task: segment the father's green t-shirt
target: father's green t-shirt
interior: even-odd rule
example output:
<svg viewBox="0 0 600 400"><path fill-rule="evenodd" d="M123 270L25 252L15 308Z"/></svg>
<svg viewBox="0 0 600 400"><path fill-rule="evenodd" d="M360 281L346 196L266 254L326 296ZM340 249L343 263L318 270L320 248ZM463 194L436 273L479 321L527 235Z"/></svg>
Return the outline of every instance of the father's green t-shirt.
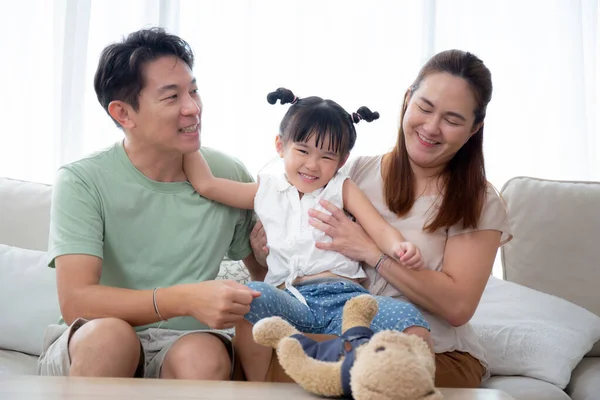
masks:
<svg viewBox="0 0 600 400"><path fill-rule="evenodd" d="M62 167L59 171L53 193L51 213L49 253L49 266L54 268L54 258L68 254L86 254L103 259L100 285L133 289L150 289L214 279L218 274L220 263L225 255L234 260L242 259L250 254L249 234L253 215L250 211L231 208L201 197L188 182L163 183L151 180L134 167L125 152L121 141L106 150ZM251 183L252 177L240 162L213 149L201 148L202 152L215 176ZM160 324L164 328L182 330L203 329L207 326L190 317L179 317ZM136 328L141 330L157 324Z"/></svg>

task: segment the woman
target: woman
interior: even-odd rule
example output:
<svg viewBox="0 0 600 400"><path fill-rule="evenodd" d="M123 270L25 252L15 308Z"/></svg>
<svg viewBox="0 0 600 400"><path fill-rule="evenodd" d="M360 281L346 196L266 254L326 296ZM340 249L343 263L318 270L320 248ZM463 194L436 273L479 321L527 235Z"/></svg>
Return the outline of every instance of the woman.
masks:
<svg viewBox="0 0 600 400"><path fill-rule="evenodd" d="M488 375L485 356L476 336L467 323L475 312L491 271L498 248L511 239L508 217L500 197L486 180L483 156L483 131L486 108L492 93L491 75L486 66L473 54L457 50L448 50L435 55L423 67L405 95L397 142L393 150L383 155L357 158L348 162L343 171L351 177L388 222L401 231L406 238L420 248L427 269L418 271L407 269L385 256L358 224L349 220L341 210L329 204L322 204L333 215L311 210L312 225L332 237L331 243L317 243L318 248L336 251L364 263L368 277L363 285L373 294L390 296L411 302L421 309L430 326L436 354L436 385L442 387L477 388ZM264 247L264 239L258 223L251 237L253 246L259 253ZM373 267L379 263L377 272Z"/></svg>

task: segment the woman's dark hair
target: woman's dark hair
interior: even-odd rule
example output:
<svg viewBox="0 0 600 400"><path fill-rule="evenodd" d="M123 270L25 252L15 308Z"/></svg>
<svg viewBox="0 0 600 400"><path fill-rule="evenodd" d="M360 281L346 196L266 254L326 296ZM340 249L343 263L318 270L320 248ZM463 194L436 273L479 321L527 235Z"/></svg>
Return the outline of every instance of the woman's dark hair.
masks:
<svg viewBox="0 0 600 400"><path fill-rule="evenodd" d="M108 114L108 106L111 101L119 100L131 105L136 112L139 106L138 97L140 92L144 86L143 69L145 64L164 56L174 56L186 63L192 70L194 62L194 55L188 43L179 37L168 33L162 28L155 27L134 32L130 34L120 42L109 45L102 51L94 79L94 87L99 102Z"/></svg>
<svg viewBox="0 0 600 400"><path fill-rule="evenodd" d="M355 112L350 114L334 101L314 96L303 98L297 98L289 89L279 88L267 95L267 101L271 104L275 104L279 99L281 104L292 104L281 121L279 134L283 142L306 142L315 134L316 146L323 145L325 138L329 136L329 146L328 151L339 153L342 157L348 154L354 146L356 139L356 132L354 124L362 120L370 122L379 118L379 112L372 112L366 106L361 107Z"/></svg>
<svg viewBox="0 0 600 400"><path fill-rule="evenodd" d="M490 71L478 57L471 53L458 50L447 50L434 55L421 69L416 79L406 93L403 105L396 147L391 151L388 162L384 169L384 194L389 209L399 216L405 215L412 209L415 199L415 179L409 160L403 128L403 122L410 97L419 87L423 79L434 73L447 73L465 80L469 85L475 98L476 106L474 113L474 127L484 121L487 107L492 95L492 83ZM487 185L483 152L483 125L478 129L448 163L443 173L444 177L443 199L435 218L424 227L427 231L432 232L440 228L446 228L462 221L463 228L476 227L484 204Z"/></svg>

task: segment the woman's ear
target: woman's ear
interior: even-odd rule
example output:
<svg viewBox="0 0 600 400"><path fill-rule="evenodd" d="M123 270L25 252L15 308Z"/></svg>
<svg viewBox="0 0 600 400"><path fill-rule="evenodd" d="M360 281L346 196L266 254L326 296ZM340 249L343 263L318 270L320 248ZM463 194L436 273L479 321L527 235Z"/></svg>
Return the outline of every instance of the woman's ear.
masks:
<svg viewBox="0 0 600 400"><path fill-rule="evenodd" d="M482 122L479 123L475 125L470 133L469 137L473 136L476 133L482 128L484 123Z"/></svg>
<svg viewBox="0 0 600 400"><path fill-rule="evenodd" d="M405 103L409 103L407 102L410 101L412 94L411 88L409 86L406 91L405 93L404 100Z"/></svg>
<svg viewBox="0 0 600 400"><path fill-rule="evenodd" d="M275 139L276 151L277 151L281 158L283 158L283 154L284 144L282 139L280 135L277 135Z"/></svg>
<svg viewBox="0 0 600 400"><path fill-rule="evenodd" d="M110 102L108 106L108 112L110 116L120 124L122 128L131 128L135 127L135 123L132 119L130 114L131 114L133 110L131 106L119 100L115 100Z"/></svg>

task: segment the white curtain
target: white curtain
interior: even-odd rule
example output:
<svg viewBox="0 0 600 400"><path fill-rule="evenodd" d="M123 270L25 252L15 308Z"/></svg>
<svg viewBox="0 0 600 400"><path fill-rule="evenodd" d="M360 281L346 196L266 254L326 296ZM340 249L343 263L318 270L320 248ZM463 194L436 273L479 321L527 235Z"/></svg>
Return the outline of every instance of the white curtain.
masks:
<svg viewBox="0 0 600 400"><path fill-rule="evenodd" d="M371 124L361 124L354 155L379 153L388 150L395 142L402 96L424 61L434 53L451 47L472 51L485 61L493 73L494 93L486 121L485 142L486 162L490 180L499 187L512 176L525 175L558 179L600 180L599 65L599 8L597 0L405 0L401 1L315 0L296 1L268 0L24 0L0 5L3 17L0 32L2 95L0 99L0 176L52 183L57 167L104 147L122 137L95 98L93 76L102 47L141 27L160 25L188 40L198 57L195 70L205 106L202 137L204 145L217 147L241 159L253 174L274 157L273 140L286 107L272 106L265 101L266 93L282 85L302 96L317 95L334 99L349 110L365 105L381 112L381 119Z"/></svg>
<svg viewBox="0 0 600 400"><path fill-rule="evenodd" d="M493 72L494 93L485 123L485 154L489 180L499 188L512 176L524 175L555 179L600 180L600 149L599 0L370 0L302 0L53 0L23 0L1 3L0 45L2 86L0 100L0 176L51 183L58 167L118 141L122 136L96 100L92 81L101 48L138 28L160 25L188 40L196 54L196 73L204 105L202 145L215 147L239 158L254 174L275 157L274 140L280 120L288 107L268 105L265 94L282 85L302 96L317 95L334 99L350 111L364 104L381 113L381 119L371 124L360 123L354 155L382 153L395 143L402 97L421 65L434 53L451 48L461 48L479 55Z"/></svg>

